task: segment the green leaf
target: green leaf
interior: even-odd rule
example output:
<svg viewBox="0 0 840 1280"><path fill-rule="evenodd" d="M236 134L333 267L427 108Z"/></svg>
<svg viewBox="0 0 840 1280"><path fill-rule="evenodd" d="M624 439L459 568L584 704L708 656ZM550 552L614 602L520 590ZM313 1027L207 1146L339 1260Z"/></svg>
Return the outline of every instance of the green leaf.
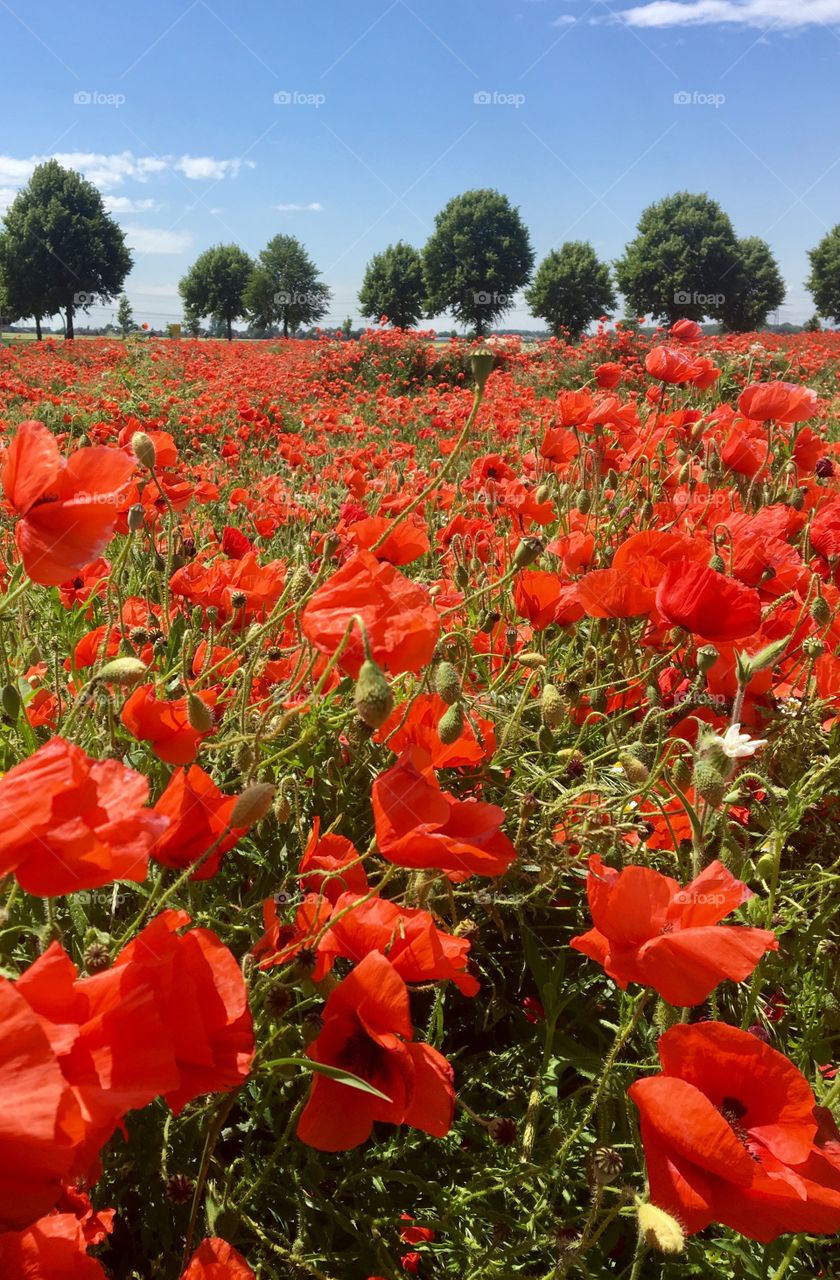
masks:
<svg viewBox="0 0 840 1280"><path fill-rule="evenodd" d="M389 1103L392 1099L361 1078L340 1068L308 1059L294 1058L278 1059L264 1065L269 1068L275 1068L285 1066L297 1066L306 1068L326 1076L352 1088L368 1093Z"/></svg>

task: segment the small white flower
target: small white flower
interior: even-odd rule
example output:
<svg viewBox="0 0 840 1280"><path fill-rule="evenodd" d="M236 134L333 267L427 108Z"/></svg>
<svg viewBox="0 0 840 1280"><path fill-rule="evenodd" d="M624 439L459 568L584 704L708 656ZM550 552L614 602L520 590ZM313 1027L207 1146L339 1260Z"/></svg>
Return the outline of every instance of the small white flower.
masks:
<svg viewBox="0 0 840 1280"><path fill-rule="evenodd" d="M739 722L729 726L723 736L717 736L717 744L729 759L735 760L747 758L753 756L759 749L767 744L767 740L750 738L749 734L741 731Z"/></svg>

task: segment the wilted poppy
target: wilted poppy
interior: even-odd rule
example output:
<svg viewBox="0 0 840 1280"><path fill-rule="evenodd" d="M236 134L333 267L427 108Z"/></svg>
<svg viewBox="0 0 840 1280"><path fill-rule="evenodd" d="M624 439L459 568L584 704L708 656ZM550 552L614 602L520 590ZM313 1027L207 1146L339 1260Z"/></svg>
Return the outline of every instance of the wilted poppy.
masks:
<svg viewBox="0 0 840 1280"><path fill-rule="evenodd" d="M406 984L385 957L377 951L368 954L330 994L323 1012L323 1029L307 1051L313 1061L343 1070L366 1081L389 1100L351 1087L316 1072L309 1097L298 1124L297 1135L304 1142L322 1151L344 1151L367 1141L375 1121L409 1125L437 1137L444 1137L451 1125L454 1103L453 1072L445 1058L429 1045L414 1043Z"/></svg>
<svg viewBox="0 0 840 1280"><path fill-rule="evenodd" d="M5 496L21 517L14 532L25 570L35 583L59 587L99 555L113 535L120 504L119 493L134 469L134 461L120 450L103 447L79 449L68 460L61 457L55 438L41 421L22 422L8 449L2 479Z"/></svg>
<svg viewBox="0 0 840 1280"><path fill-rule="evenodd" d="M587 891L594 929L572 939L570 945L598 962L623 990L632 981L651 987L670 1003L681 1007L701 1003L723 979L743 981L767 951L779 949L773 932L740 926L721 927L719 922L751 896L749 889L716 860L684 888L675 880L647 867L632 865L618 871L605 866L599 855L590 857Z"/></svg>
<svg viewBox="0 0 840 1280"><path fill-rule="evenodd" d="M635 1081L628 1092L639 1111L652 1202L678 1218L685 1231L691 1234L718 1222L752 1239L767 1242L787 1232L834 1233L840 1230L840 1141L830 1113L817 1107L808 1081L787 1058L751 1033L717 1022L675 1025L658 1040L662 1074Z"/></svg>

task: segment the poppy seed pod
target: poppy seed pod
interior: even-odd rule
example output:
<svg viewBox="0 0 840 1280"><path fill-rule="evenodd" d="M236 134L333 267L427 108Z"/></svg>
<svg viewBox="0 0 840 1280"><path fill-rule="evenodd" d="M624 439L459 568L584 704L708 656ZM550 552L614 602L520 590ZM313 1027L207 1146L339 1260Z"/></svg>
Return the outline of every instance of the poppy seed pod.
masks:
<svg viewBox="0 0 840 1280"><path fill-rule="evenodd" d="M696 656L697 669L700 674L705 675L715 664L718 660L719 656L719 651L712 645L703 645L698 650Z"/></svg>
<svg viewBox="0 0 840 1280"><path fill-rule="evenodd" d="M248 828L265 818L270 811L274 800L275 790L273 784L265 782L256 782L245 788L238 798L230 816L230 826L234 828Z"/></svg>
<svg viewBox="0 0 840 1280"><path fill-rule="evenodd" d="M138 431L133 434L131 441L131 449L139 463L150 471L154 469L156 462L156 449L152 439L144 432Z"/></svg>
<svg viewBox="0 0 840 1280"><path fill-rule="evenodd" d="M486 384L495 363L494 353L489 348L480 348L471 354L470 359L471 370L479 393L483 393Z"/></svg>
<svg viewBox="0 0 840 1280"><path fill-rule="evenodd" d="M665 1211L649 1203L641 1203L636 1210L640 1233L647 1246L665 1254L677 1254L683 1251L685 1244L684 1232L678 1221Z"/></svg>
<svg viewBox="0 0 840 1280"><path fill-rule="evenodd" d="M391 714L394 704L393 696L382 669L372 659L365 659L360 668L353 695L354 705L359 718L370 728L377 729L381 727Z"/></svg>

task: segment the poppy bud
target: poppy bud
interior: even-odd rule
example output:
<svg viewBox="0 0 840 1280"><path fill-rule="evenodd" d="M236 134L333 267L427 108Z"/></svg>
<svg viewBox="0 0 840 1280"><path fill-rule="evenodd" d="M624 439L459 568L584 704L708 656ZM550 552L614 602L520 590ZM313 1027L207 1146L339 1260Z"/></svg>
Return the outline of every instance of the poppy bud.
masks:
<svg viewBox="0 0 840 1280"><path fill-rule="evenodd" d="M303 596L312 584L313 580L312 574L310 570L307 566L299 566L293 573L289 582L289 588L290 598L296 601Z"/></svg>
<svg viewBox="0 0 840 1280"><path fill-rule="evenodd" d="M500 614L493 610L484 613L480 619L478 625L479 630L485 634L489 634L494 628L500 620Z"/></svg>
<svg viewBox="0 0 840 1280"><path fill-rule="evenodd" d="M562 724L565 717L565 710L563 700L556 686L550 683L543 686L541 698L541 711L543 723L550 729L556 729Z"/></svg>
<svg viewBox="0 0 840 1280"><path fill-rule="evenodd" d="M824 597L818 594L810 605L810 613L813 620L819 625L825 625L831 620L832 614L831 609Z"/></svg>
<svg viewBox="0 0 840 1280"><path fill-rule="evenodd" d="M713 807L718 807L721 803L726 792L726 786L727 778L719 763L707 756L702 756L694 762L693 781L696 792Z"/></svg>
<svg viewBox="0 0 840 1280"><path fill-rule="evenodd" d="M434 675L434 688L437 695L449 706L457 702L461 695L461 686L457 671L451 663L444 661L437 665Z"/></svg>
<svg viewBox="0 0 840 1280"><path fill-rule="evenodd" d="M270 812L276 791L272 783L258 782L247 786L237 800L230 817L230 826L234 828L247 828L260 821Z"/></svg>
<svg viewBox="0 0 840 1280"><path fill-rule="evenodd" d="M138 531L144 526L146 513L142 504L134 504L129 509L127 515L127 523L129 531L133 533Z"/></svg>
<svg viewBox="0 0 840 1280"><path fill-rule="evenodd" d="M535 496L538 503L543 503L549 500L551 496L551 487L547 484L543 484L538 487Z"/></svg>
<svg viewBox="0 0 840 1280"><path fill-rule="evenodd" d="M390 715L394 705L393 696L387 681L380 667L372 659L365 659L361 666L354 690L354 704L359 718L370 728L377 729L383 725Z"/></svg>
<svg viewBox="0 0 840 1280"><path fill-rule="evenodd" d="M725 573L725 562L719 553L715 552L710 559L709 564L709 568L719 573Z"/></svg>
<svg viewBox="0 0 840 1280"><path fill-rule="evenodd" d="M483 393L488 379L495 363L494 353L488 348L483 347L471 353L470 359L471 370L479 393Z"/></svg>
<svg viewBox="0 0 840 1280"><path fill-rule="evenodd" d="M462 705L458 701L450 706L438 722L437 731L440 741L445 745L452 745L460 738L464 730L464 718Z"/></svg>
<svg viewBox="0 0 840 1280"><path fill-rule="evenodd" d="M552 752L554 745L554 740L551 729L545 725L541 725L537 735L537 747L541 753L546 754Z"/></svg>
<svg viewBox="0 0 840 1280"><path fill-rule="evenodd" d="M589 695L589 702L592 710L601 713L605 711L607 703L606 692L599 688L592 691Z"/></svg>
<svg viewBox="0 0 840 1280"><path fill-rule="evenodd" d="M696 657L697 669L700 674L705 675L715 664L720 656L718 651L711 643L700 647L697 652Z"/></svg>
<svg viewBox="0 0 840 1280"><path fill-rule="evenodd" d="M787 504L796 510L801 510L804 505L805 497L805 493L803 489L799 488L794 488L790 493Z"/></svg>
<svg viewBox="0 0 840 1280"><path fill-rule="evenodd" d="M684 757L678 756L674 761L672 767L672 777L675 784L682 789L686 787L691 781L691 770L687 762Z"/></svg>
<svg viewBox="0 0 840 1280"><path fill-rule="evenodd" d="M292 808L290 800L285 786L281 783L274 806L275 817L280 824L286 823L291 815Z"/></svg>
<svg viewBox="0 0 840 1280"><path fill-rule="evenodd" d="M214 719L212 710L197 694L189 693L187 701L188 720L191 727L199 733L209 732L214 727Z"/></svg>
<svg viewBox="0 0 840 1280"><path fill-rule="evenodd" d="M544 544L541 539L533 536L526 536L519 543L514 554L512 563L515 568L520 569L535 562L544 551Z"/></svg>
<svg viewBox="0 0 840 1280"><path fill-rule="evenodd" d="M14 685L8 684L3 687L0 696L0 704L5 715L11 720L16 720L19 714L21 706L21 698L18 690Z"/></svg>
<svg viewBox="0 0 840 1280"><path fill-rule="evenodd" d="M156 462L156 450L153 441L145 432L138 431L133 434L131 441L131 448L136 458L141 465L150 471L154 469Z"/></svg>
<svg viewBox="0 0 840 1280"><path fill-rule="evenodd" d="M455 570L454 577L455 583L459 590L464 591L468 588L470 579L469 571L466 566L459 563Z"/></svg>
<svg viewBox="0 0 840 1280"><path fill-rule="evenodd" d="M129 686L143 679L147 674L147 667L140 659L133 657L118 657L106 663L97 674L95 679L120 686Z"/></svg>
<svg viewBox="0 0 840 1280"><path fill-rule="evenodd" d="M529 669L537 669L544 668L547 664L547 660L544 655L534 651L527 651L517 654L517 662L521 665Z"/></svg>
<svg viewBox="0 0 840 1280"><path fill-rule="evenodd" d="M580 514L587 514L591 508L591 494L586 490L580 490L575 497L575 504L577 509Z"/></svg>
<svg viewBox="0 0 840 1280"><path fill-rule="evenodd" d="M654 505L648 498L642 505L640 512L642 520L648 521L654 516Z"/></svg>
<svg viewBox="0 0 840 1280"><path fill-rule="evenodd" d="M684 1233L678 1221L668 1213L649 1203L642 1203L637 1206L637 1215L640 1233L647 1246L667 1254L677 1254L683 1251L685 1243Z"/></svg>
<svg viewBox="0 0 840 1280"><path fill-rule="evenodd" d="M622 752L619 756L619 761L628 780L635 785L642 785L647 781L650 775L647 766L634 756L627 752Z"/></svg>

